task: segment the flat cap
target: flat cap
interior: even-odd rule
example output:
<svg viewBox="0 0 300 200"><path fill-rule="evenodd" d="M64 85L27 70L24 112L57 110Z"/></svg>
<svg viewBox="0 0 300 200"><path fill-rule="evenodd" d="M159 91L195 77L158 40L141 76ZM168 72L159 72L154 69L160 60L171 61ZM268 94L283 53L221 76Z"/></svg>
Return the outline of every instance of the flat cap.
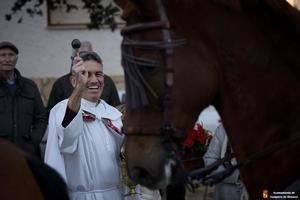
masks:
<svg viewBox="0 0 300 200"><path fill-rule="evenodd" d="M10 42L6 41L2 41L4 42L0 42L0 49L7 48L11 49L12 50L17 54L19 53L18 49L15 45Z"/></svg>

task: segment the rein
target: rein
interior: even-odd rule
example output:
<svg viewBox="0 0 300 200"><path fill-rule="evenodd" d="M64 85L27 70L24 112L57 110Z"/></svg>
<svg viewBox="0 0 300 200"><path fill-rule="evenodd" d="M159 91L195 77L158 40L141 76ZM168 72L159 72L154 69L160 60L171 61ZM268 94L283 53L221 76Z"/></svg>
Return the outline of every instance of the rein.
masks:
<svg viewBox="0 0 300 200"><path fill-rule="evenodd" d="M288 139L271 145L261 151L258 152L251 155L250 157L243 160L233 165L231 164L225 166L225 170L222 171L214 174L209 175L210 173L216 169L221 165L223 165L227 162L228 163L233 158L233 154L231 153L227 153L227 150L225 156L221 159L204 168L198 169L191 172L188 176L187 181L191 188L194 188L201 184L206 185L212 185L217 183L221 181L225 178L232 174L235 170L252 163L255 161L262 159L279 150L282 150L282 148L287 147L292 143L300 139L300 134L298 131L298 135L294 137Z"/></svg>

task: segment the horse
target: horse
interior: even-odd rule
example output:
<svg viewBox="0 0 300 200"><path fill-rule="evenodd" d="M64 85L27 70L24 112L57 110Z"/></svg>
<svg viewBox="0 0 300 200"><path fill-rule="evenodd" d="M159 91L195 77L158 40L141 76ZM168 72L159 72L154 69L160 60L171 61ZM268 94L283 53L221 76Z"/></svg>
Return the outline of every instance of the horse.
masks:
<svg viewBox="0 0 300 200"><path fill-rule="evenodd" d="M0 174L1 179L0 188L0 200L51 200L55 199L68 200L68 192L66 184L61 176L53 169L45 164L40 160L36 158L32 157L24 152L18 147L12 143L2 139L0 139L0 159L1 157Z"/></svg>
<svg viewBox="0 0 300 200"><path fill-rule="evenodd" d="M124 130L127 137L125 142L126 162L129 175L134 181L151 188L164 188L171 183L184 183L185 175L176 154L180 149L187 132L191 130L200 112L209 105L213 105L219 114L238 162L241 176L251 199L261 199L263 189L271 192L293 190L299 191L299 187L300 167L298 156L300 148L300 59L298 58L300 50L300 13L284 0L114 0L123 10L122 16L127 25L120 31L123 36L122 46L122 63L125 73L126 95L126 111Z"/></svg>

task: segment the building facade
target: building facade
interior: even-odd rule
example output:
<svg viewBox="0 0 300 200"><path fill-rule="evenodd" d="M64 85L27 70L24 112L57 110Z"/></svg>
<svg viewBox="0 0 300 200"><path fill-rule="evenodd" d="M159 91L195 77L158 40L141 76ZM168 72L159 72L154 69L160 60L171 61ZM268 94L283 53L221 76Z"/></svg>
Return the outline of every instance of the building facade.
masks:
<svg viewBox="0 0 300 200"><path fill-rule="evenodd" d="M18 62L17 67L24 76L31 78L37 82L42 94L44 102L46 103L50 90L55 79L68 72L70 69L71 62L70 57L72 52L71 41L76 38L80 40L89 40L93 45L94 50L101 55L104 62L104 72L112 77L116 84L119 90L123 90L123 70L121 66L121 57L120 46L122 38L120 34L120 26L116 31L111 31L108 27L97 30L88 30L84 23L86 16L82 15L82 11L73 11L70 16L59 15L59 13L53 13L56 15L50 16L46 4L42 5L43 16L35 16L32 18L23 11L14 15L11 21L6 21L5 14L9 14L15 0L2 0L0 3L0 25L1 29L0 34L0 41L9 41L15 44L19 50ZM23 16L22 24L17 22L20 16ZM64 19L64 17L71 17L73 21L69 21L68 18ZM82 25L72 25L75 21ZM49 19L51 17L52 21Z"/></svg>

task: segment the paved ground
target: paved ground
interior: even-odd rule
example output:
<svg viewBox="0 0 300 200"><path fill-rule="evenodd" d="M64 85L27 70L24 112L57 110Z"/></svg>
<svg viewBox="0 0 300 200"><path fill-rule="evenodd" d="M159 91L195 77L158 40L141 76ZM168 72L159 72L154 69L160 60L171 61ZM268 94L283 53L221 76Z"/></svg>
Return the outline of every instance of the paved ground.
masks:
<svg viewBox="0 0 300 200"><path fill-rule="evenodd" d="M212 197L214 188L212 187L206 187L202 186L204 187L198 188L195 192L191 192L187 191L185 199L188 200L212 200ZM136 195L126 196L125 200L141 200ZM124 192L126 193L129 191Z"/></svg>

